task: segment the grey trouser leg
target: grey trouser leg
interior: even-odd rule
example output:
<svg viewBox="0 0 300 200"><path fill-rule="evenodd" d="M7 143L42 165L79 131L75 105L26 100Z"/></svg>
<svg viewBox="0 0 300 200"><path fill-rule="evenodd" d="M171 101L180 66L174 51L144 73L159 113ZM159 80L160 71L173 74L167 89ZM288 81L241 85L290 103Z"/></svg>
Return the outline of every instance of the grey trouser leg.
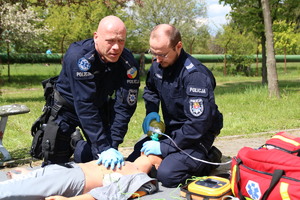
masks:
<svg viewBox="0 0 300 200"><path fill-rule="evenodd" d="M76 196L82 193L84 188L85 182L85 177L83 172L79 166L73 163L70 164L74 167L72 168L68 168L63 166L57 165L48 165L43 168L38 169L33 171L28 174L21 177L16 177L16 179L12 179L0 182L0 200L40 200L52 195L62 195L68 197Z"/></svg>

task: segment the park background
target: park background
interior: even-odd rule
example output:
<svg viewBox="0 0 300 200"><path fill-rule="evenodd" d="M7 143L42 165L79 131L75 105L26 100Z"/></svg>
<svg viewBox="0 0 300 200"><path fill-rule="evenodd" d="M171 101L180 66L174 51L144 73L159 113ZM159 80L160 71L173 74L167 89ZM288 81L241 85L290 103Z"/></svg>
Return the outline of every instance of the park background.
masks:
<svg viewBox="0 0 300 200"><path fill-rule="evenodd" d="M266 38L262 5L260 1L252 0L242 2L237 0L220 0L219 4L231 7L227 17L227 23L211 31L211 24L207 24L207 2L199 0L96 0L92 1L66 0L31 0L27 1L19 0L2 0L0 10L0 106L10 104L26 104L30 109L30 113L9 117L3 142L5 147L10 151L14 159L27 158L32 138L30 131L31 125L41 115L44 103L43 92L41 81L48 78L59 74L64 53L72 42L92 37L101 18L111 14L116 15L124 21L127 27L127 38L126 47L133 51L138 61L145 61L145 65L141 65L141 83L137 109L129 124L129 130L121 147L132 146L142 134L141 125L145 116L144 103L141 97L145 83L145 75L150 66L147 55L149 34L152 27L160 23L169 23L175 25L181 31L185 50L199 58L216 76L217 86L215 92L216 102L224 116L224 126L220 136L241 135L251 136L261 132L291 129L296 129L300 127L300 109L299 105L300 95L300 59L300 5L297 0L269 0L272 30L273 45L276 56L276 72L275 80L278 84L278 95L272 96L270 92L269 82ZM53 53L49 55L45 53L50 47Z"/></svg>

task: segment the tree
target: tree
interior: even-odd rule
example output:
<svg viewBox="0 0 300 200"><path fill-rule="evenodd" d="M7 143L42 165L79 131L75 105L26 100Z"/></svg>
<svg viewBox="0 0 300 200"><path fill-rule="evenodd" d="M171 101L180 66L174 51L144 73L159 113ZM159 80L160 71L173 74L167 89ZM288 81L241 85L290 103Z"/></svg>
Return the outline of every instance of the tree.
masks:
<svg viewBox="0 0 300 200"><path fill-rule="evenodd" d="M264 30L264 24L263 13L262 9L261 0L249 0L245 1L237 0L219 0L219 2L231 6L231 10L230 15L232 22L236 24L236 28L254 33L257 38L260 38L262 51L262 83L267 85L268 81L267 77L266 44L266 40ZM300 16L299 7L300 7L299 0L269 0L269 4L271 9L271 22L273 23L274 20L284 20L290 22L295 22L299 25L300 20Z"/></svg>
<svg viewBox="0 0 300 200"><path fill-rule="evenodd" d="M9 58L11 50L11 46L17 44L25 44L36 39L48 29L38 26L42 19L38 17L31 7L29 8L23 8L19 2L15 4L5 3L0 11L0 22L1 28L0 32L1 36L1 40L6 46L6 50L8 58L8 77L10 81L10 63Z"/></svg>
<svg viewBox="0 0 300 200"><path fill-rule="evenodd" d="M254 53L256 45L255 40L252 34L245 31L240 31L236 29L230 24L223 26L223 31L219 32L216 36L215 41L214 39L215 44L219 45L223 50L224 56L224 65L223 74L226 75L228 70L227 66L227 62L230 62L234 64L237 69L233 70L231 71L237 73L235 72L243 71L246 75L250 75L250 66L253 61L249 56ZM230 54L230 57L226 56Z"/></svg>
<svg viewBox="0 0 300 200"><path fill-rule="evenodd" d="M44 22L53 30L50 34L49 41L53 50L57 52L64 53L68 47L70 43L84 39L93 37L93 32L97 30L98 24L101 18L112 13L102 2L98 1L92 1L88 2L82 2L79 4L53 5L48 5L48 16Z"/></svg>
<svg viewBox="0 0 300 200"><path fill-rule="evenodd" d="M270 11L269 0L261 0L263 11L265 30L266 39L267 47L267 57L268 77L268 84L269 96L271 97L275 97L280 98L279 88L278 83L278 77L276 69L276 63L274 45L273 37L272 24L271 16Z"/></svg>
<svg viewBox="0 0 300 200"><path fill-rule="evenodd" d="M48 34L43 37L43 41L46 41L47 45L47 48L51 47L54 52L61 52L62 56L71 43L77 41L93 37L93 34L97 29L99 21L104 17L108 15L115 15L123 19L123 12L121 8L125 7L128 0L92 0L94 1L86 0L47 0L49 1L41 0L28 0L27 4L34 6L45 19L45 24L52 29ZM45 47L43 51L44 53Z"/></svg>
<svg viewBox="0 0 300 200"><path fill-rule="evenodd" d="M258 38L260 38L261 45L262 49L262 84L267 84L267 76L266 59L266 55L265 42L266 40L264 32L263 17L260 0L250 0L246 1L234 0L219 0L220 4L222 1L226 5L230 5L232 10L231 11L229 15L231 16L232 22L235 26L236 29L251 32Z"/></svg>
<svg viewBox="0 0 300 200"><path fill-rule="evenodd" d="M287 73L286 60L286 55L289 54L296 54L297 50L297 47L300 43L297 39L297 35L295 32L296 28L295 23L289 23L289 24L284 21L280 20L282 21L275 21L273 25L274 38L275 44L275 49L277 54L284 54L285 58L284 65L284 69L285 73Z"/></svg>
<svg viewBox="0 0 300 200"><path fill-rule="evenodd" d="M201 45L203 45L203 41L209 41L209 36L208 32L207 27L200 23L200 19L206 15L206 8L205 4L203 0L141 0L139 4L133 4L129 5L130 9L128 9L129 14L128 15L135 25L135 27L129 36L128 40L131 40L131 37L135 37L138 42L139 46L143 48L139 50L143 52L148 49L149 44L148 44L150 32L154 26L164 23L173 25L179 29L182 35L183 42L187 51L194 53L199 53L195 51L201 51Z"/></svg>

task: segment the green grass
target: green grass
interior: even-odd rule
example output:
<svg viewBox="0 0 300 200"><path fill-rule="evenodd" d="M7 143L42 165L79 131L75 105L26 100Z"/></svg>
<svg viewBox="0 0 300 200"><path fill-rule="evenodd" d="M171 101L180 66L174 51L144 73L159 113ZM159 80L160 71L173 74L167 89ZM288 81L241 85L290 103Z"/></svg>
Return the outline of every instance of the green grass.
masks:
<svg viewBox="0 0 300 200"><path fill-rule="evenodd" d="M212 70L216 77L217 83L217 87L215 91L216 101L219 107L224 116L224 128L222 129L221 136L232 135L244 135L251 136L252 133L289 129L300 128L300 67L299 63L292 63L288 64L288 70L285 74L282 63L277 64L281 99L268 98L268 90L267 86L262 86L260 76L256 77L247 77L239 75L235 76L223 76L221 69L223 64L206 64ZM14 158L22 158L28 156L28 152L32 139L30 132L31 124L41 115L44 102L41 81L59 73L61 68L60 64L52 64L47 67L43 64L15 64L11 66L11 82L7 81L7 69L5 65L0 65L1 79L2 79L1 88L0 105L13 104L25 104L31 109L30 113L20 115L10 116L6 128L3 142L5 147L9 150ZM141 97L145 83L144 84L145 77L142 76L137 109L129 125L129 130L121 147L132 146L142 134L141 124L145 115L144 104Z"/></svg>

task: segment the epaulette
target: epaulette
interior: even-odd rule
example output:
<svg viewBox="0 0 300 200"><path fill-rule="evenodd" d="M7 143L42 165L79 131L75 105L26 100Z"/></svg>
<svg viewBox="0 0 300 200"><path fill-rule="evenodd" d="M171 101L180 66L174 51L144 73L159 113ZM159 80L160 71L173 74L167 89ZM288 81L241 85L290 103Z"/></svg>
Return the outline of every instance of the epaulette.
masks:
<svg viewBox="0 0 300 200"><path fill-rule="evenodd" d="M191 59L186 59L185 63L184 64L185 67L189 73L191 73L195 71L197 71L197 69L194 64L189 60Z"/></svg>

